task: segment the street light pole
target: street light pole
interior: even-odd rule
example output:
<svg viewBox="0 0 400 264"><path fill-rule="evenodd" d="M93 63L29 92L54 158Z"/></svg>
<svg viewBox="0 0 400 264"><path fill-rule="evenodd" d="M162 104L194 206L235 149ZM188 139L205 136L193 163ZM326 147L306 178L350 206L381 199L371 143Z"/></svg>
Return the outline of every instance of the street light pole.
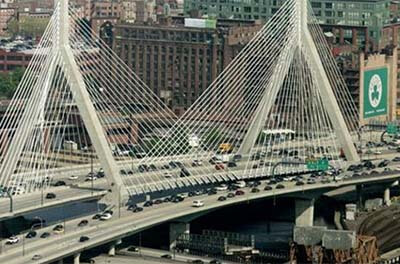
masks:
<svg viewBox="0 0 400 264"><path fill-rule="evenodd" d="M90 155L91 165L91 194L93 197L94 192L93 194L94 182L93 184L94 179L93 164L93 154L91 151Z"/></svg>

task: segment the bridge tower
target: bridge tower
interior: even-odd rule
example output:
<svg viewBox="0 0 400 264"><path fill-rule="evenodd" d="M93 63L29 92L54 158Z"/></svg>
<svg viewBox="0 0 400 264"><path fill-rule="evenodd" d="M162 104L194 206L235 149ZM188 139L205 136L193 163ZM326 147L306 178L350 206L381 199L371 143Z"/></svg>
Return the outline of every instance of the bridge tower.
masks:
<svg viewBox="0 0 400 264"><path fill-rule="evenodd" d="M290 41L297 42L298 49L308 49L308 64L312 65L316 68L312 77L319 88L322 100L331 121L334 125L334 130L348 161L354 162L359 161L359 157L354 145L350 134L340 109L319 54L308 26L309 14L308 0L295 0L293 6L296 10L295 14L297 22L297 26L292 26L293 34L298 37ZM255 143L260 133L260 129L263 129L263 125L266 121L280 89L281 89L285 79L282 75L282 65L291 63L291 61L287 61L287 54L293 51L293 45L287 45L285 50L281 53L270 82L265 90L260 103L258 106L239 150L239 154L249 154ZM289 68L287 66L284 76L288 74Z"/></svg>

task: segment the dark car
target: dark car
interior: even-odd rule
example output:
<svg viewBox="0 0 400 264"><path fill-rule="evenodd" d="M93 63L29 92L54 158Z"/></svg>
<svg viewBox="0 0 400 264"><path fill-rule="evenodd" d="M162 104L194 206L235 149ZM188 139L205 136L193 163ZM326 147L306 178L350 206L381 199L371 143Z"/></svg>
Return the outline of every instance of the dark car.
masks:
<svg viewBox="0 0 400 264"><path fill-rule="evenodd" d="M194 260L190 263L200 264L204 264L204 261L199 259L195 259L197 260Z"/></svg>
<svg viewBox="0 0 400 264"><path fill-rule="evenodd" d="M186 177L190 176L190 172L185 168L181 168L180 177Z"/></svg>
<svg viewBox="0 0 400 264"><path fill-rule="evenodd" d="M269 181L268 184L268 185L272 185L277 184L277 181L273 179Z"/></svg>
<svg viewBox="0 0 400 264"><path fill-rule="evenodd" d="M64 226L60 224L56 225L53 229L53 231L62 231L64 228Z"/></svg>
<svg viewBox="0 0 400 264"><path fill-rule="evenodd" d="M295 185L297 186L301 186L305 184L304 183L303 181L297 181Z"/></svg>
<svg viewBox="0 0 400 264"><path fill-rule="evenodd" d="M223 263L219 260L215 259L212 260L208 263L213 264L221 264Z"/></svg>
<svg viewBox="0 0 400 264"><path fill-rule="evenodd" d="M57 187L58 186L64 186L67 184L63 181L58 181L53 185Z"/></svg>
<svg viewBox="0 0 400 264"><path fill-rule="evenodd" d="M134 213L143 211L143 208L138 206L137 206L131 210L133 211L131 212L135 212Z"/></svg>
<svg viewBox="0 0 400 264"><path fill-rule="evenodd" d="M169 254L165 254L161 256L161 258L170 259L172 259L172 256Z"/></svg>
<svg viewBox="0 0 400 264"><path fill-rule="evenodd" d="M145 164L142 164L138 166L139 173L140 171L141 173L149 171L149 167Z"/></svg>
<svg viewBox="0 0 400 264"><path fill-rule="evenodd" d="M184 201L184 197L180 196L176 196L172 198L172 202L177 203Z"/></svg>
<svg viewBox="0 0 400 264"><path fill-rule="evenodd" d="M157 199L155 200L154 200L153 204L157 204L156 205L164 203L163 202L163 200L161 199Z"/></svg>
<svg viewBox="0 0 400 264"><path fill-rule="evenodd" d="M86 219L82 220L78 223L79 228L80 227L82 227L87 225L88 224L88 220L84 220Z"/></svg>
<svg viewBox="0 0 400 264"><path fill-rule="evenodd" d="M145 207L149 207L153 206L153 202L151 201L147 201L142 205Z"/></svg>
<svg viewBox="0 0 400 264"><path fill-rule="evenodd" d="M79 240L79 242L85 242L89 240L89 237L85 236L81 236Z"/></svg>
<svg viewBox="0 0 400 264"><path fill-rule="evenodd" d="M127 251L132 252L139 252L140 250L138 247L134 246L130 246L127 250Z"/></svg>
<svg viewBox="0 0 400 264"><path fill-rule="evenodd" d="M264 187L264 190L267 191L274 189L270 186L268 185Z"/></svg>
<svg viewBox="0 0 400 264"><path fill-rule="evenodd" d="M46 195L46 199L55 199L56 197L57 196L53 193L47 193Z"/></svg>
<svg viewBox="0 0 400 264"><path fill-rule="evenodd" d="M231 198L235 197L235 194L233 193L228 193L227 196L227 198Z"/></svg>
<svg viewBox="0 0 400 264"><path fill-rule="evenodd" d="M165 197L163 200L164 203L171 202L171 197Z"/></svg>
<svg viewBox="0 0 400 264"><path fill-rule="evenodd" d="M259 189L254 187L254 188L251 189L252 194L253 193L257 193L261 191Z"/></svg>
<svg viewBox="0 0 400 264"><path fill-rule="evenodd" d="M282 184L278 184L277 186L276 184L276 189L283 189L286 187Z"/></svg>
<svg viewBox="0 0 400 264"><path fill-rule="evenodd" d="M46 238L50 236L50 233L49 232L46 232L42 233L43 234L39 237L42 238Z"/></svg>
<svg viewBox="0 0 400 264"><path fill-rule="evenodd" d="M217 191L213 189L210 189L207 194L209 195L213 195L217 194Z"/></svg>
<svg viewBox="0 0 400 264"><path fill-rule="evenodd" d="M189 195L187 196L192 197L196 196L196 192L192 191L187 194Z"/></svg>
<svg viewBox="0 0 400 264"><path fill-rule="evenodd" d="M228 162L227 168L228 167L237 167L237 166L236 162Z"/></svg>
<svg viewBox="0 0 400 264"><path fill-rule="evenodd" d="M92 219L96 220L101 218L102 214L98 213L99 214L95 214L92 218Z"/></svg>
<svg viewBox="0 0 400 264"><path fill-rule="evenodd" d="M389 165L390 161L388 160L384 160L382 161L378 164L379 169L380 168L385 167L388 165Z"/></svg>
<svg viewBox="0 0 400 264"><path fill-rule="evenodd" d="M26 236L26 238L32 238L36 237L37 233L37 232L32 230L28 232Z"/></svg>
<svg viewBox="0 0 400 264"><path fill-rule="evenodd" d="M235 193L235 195L240 196L240 195L244 195L245 193L245 192L241 190L237 190Z"/></svg>
<svg viewBox="0 0 400 264"><path fill-rule="evenodd" d="M219 198L218 196L218 201L225 201L228 199L224 196L220 196Z"/></svg>
<svg viewBox="0 0 400 264"><path fill-rule="evenodd" d="M233 184L232 184L228 186L228 190L230 191L234 191L238 189L239 187Z"/></svg>

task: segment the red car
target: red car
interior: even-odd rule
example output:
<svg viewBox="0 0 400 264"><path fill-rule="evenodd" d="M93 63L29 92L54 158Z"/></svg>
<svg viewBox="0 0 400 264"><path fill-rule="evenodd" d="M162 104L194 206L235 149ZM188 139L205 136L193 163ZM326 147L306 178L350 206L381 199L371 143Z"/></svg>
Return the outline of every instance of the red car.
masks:
<svg viewBox="0 0 400 264"><path fill-rule="evenodd" d="M245 193L245 192L241 190L237 190L235 193L235 195L244 195Z"/></svg>
<svg viewBox="0 0 400 264"><path fill-rule="evenodd" d="M218 170L224 170L225 169L224 164L220 163L218 163L215 165L215 169Z"/></svg>

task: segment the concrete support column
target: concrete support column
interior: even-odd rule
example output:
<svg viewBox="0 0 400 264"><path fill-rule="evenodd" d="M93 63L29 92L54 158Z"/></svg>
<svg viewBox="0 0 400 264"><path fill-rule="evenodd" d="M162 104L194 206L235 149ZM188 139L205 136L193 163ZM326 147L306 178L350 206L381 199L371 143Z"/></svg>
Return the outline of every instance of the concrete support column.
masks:
<svg viewBox="0 0 400 264"><path fill-rule="evenodd" d="M295 222L296 226L313 226L314 214L314 204L315 200L313 199L304 200L302 199L296 199L295 202L295 218L296 216Z"/></svg>
<svg viewBox="0 0 400 264"><path fill-rule="evenodd" d="M339 44L344 44L345 40L344 42L344 30L343 28L339 28Z"/></svg>
<svg viewBox="0 0 400 264"><path fill-rule="evenodd" d="M82 254L78 253L76 254L75 254L73 258L74 260L74 262L72 263L76 264L80 264L80 255Z"/></svg>
<svg viewBox="0 0 400 264"><path fill-rule="evenodd" d="M384 192L384 198L383 196L384 203L385 205L390 206L391 204L390 189L389 187L385 189Z"/></svg>
<svg viewBox="0 0 400 264"><path fill-rule="evenodd" d="M116 246L122 243L122 240L120 239L110 244L109 250L108 253L109 256L115 256L116 252Z"/></svg>
<svg viewBox="0 0 400 264"><path fill-rule="evenodd" d="M173 223L170 223L169 232L170 250L173 251L173 250L176 246L176 242L179 236L180 236L183 234L190 234L190 223L175 222L171 222Z"/></svg>
<svg viewBox="0 0 400 264"><path fill-rule="evenodd" d="M60 261L59 259L57 263L59 264L63 264L63 259L60 259Z"/></svg>

